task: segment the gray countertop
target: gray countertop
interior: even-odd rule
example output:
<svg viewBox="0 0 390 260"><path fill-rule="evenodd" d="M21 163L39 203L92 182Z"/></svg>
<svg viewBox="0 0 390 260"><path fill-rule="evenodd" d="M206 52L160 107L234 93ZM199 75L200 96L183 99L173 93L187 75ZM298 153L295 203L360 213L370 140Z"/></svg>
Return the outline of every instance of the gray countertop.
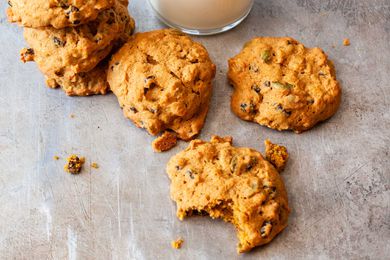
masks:
<svg viewBox="0 0 390 260"><path fill-rule="evenodd" d="M19 51L24 45L21 28L7 23L5 15L6 1L0 3L0 233L0 258L9 259L257 259L336 259L384 259L390 257L390 166L389 157L390 135L390 2L386 0L347 1L339 0L257 0L252 13L239 27L227 33L215 36L195 38L206 46L217 67L217 72L211 106L206 123L200 138L208 140L212 134L233 135L236 145L252 147L263 152L263 140L267 138L288 147L291 158L283 175L286 185L292 210L288 228L270 244L243 255L236 255L236 234L232 225L205 217L192 217L180 222L175 215L175 204L169 199L169 181L164 171L169 157L186 147L188 143L182 142L174 149L164 154L154 154L150 144L154 138L136 127L123 117L114 95L79 98L65 96L62 91L45 88L43 77L34 63L22 64L19 60ZM287 36L297 39L309 47L321 46L334 62L343 91L342 105L335 116L312 130L299 135L289 132L278 132L238 119L229 109L231 89L226 80L227 59L237 53L245 42L255 36ZM164 27L154 17L145 0L133 0L130 9L136 20L138 32ZM63 172L64 158L71 153L81 154L88 159L82 175L73 176ZM173 250L169 242L181 236L185 241L181 250ZM346 48L341 42L348 37L352 45ZM100 169L92 169L88 166L92 162L98 162ZM54 154L62 158L57 161L53 160Z"/></svg>

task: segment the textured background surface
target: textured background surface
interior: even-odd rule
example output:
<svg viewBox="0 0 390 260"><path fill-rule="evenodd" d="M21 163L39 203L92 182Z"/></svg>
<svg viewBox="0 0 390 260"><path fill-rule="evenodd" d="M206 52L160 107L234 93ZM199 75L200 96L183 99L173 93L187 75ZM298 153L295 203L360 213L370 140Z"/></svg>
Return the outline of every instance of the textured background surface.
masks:
<svg viewBox="0 0 390 260"><path fill-rule="evenodd" d="M390 45L390 1L358 0L265 0L257 1L251 14L245 22L234 30L225 34L197 39L207 47L218 68L211 108L201 138L208 139L214 134L234 136L236 145L252 147L262 151L265 137L287 146L291 154L291 159L283 176L288 190L292 212L288 228L269 245L240 256L235 253L236 240L234 228L230 225L207 217L194 217L181 222L175 218L175 206L169 198L169 181L164 170L167 159L188 145L182 141L176 148L165 154L154 154L150 145L153 138L124 119L113 95L84 98L68 98L59 90L45 88L43 78L34 63L24 65L18 61L18 52L24 45L21 29L6 22L5 14L6 0L0 4L0 259L51 259L55 258L84 259L219 259L226 258L261 259L298 258L319 259L341 258L357 259L361 258L384 259L390 255L390 166L389 157L390 135ZM258 35L293 36L308 46L321 46L335 63L343 91L343 100L340 110L332 119L308 132L298 135L289 132L279 133L254 124L241 121L230 112L229 103L231 89L226 81L227 59L237 53L245 41ZM137 22L139 32L163 27L154 17L144 0L134 0L130 8ZM86 156L87 164L83 173L76 177L63 172L64 159L70 152ZM186 240L181 250L171 250L170 241L180 236ZM341 46L344 37L351 38L351 47ZM100 167L97 171L88 166L91 161L97 161ZM54 154L62 158L58 161L53 160ZM77 116L72 119L68 116L73 113Z"/></svg>

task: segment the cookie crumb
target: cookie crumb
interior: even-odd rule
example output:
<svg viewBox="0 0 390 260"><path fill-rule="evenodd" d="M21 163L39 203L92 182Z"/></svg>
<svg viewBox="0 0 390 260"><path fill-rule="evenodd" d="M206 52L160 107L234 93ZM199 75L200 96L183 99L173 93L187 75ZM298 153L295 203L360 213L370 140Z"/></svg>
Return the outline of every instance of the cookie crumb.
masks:
<svg viewBox="0 0 390 260"><path fill-rule="evenodd" d="M265 143L265 150L266 158L270 163L274 165L278 172L282 172L284 169L289 157L286 147L280 145L274 144L268 140L266 140Z"/></svg>
<svg viewBox="0 0 390 260"><path fill-rule="evenodd" d="M82 167L85 162L85 158L84 157L80 157L76 155L73 154L67 158L67 162L65 166L64 165L64 170L69 173L74 174L79 174L81 171Z"/></svg>
<svg viewBox="0 0 390 260"><path fill-rule="evenodd" d="M31 48L23 48L20 53L20 58L23 63L29 62L30 61L34 61L34 50Z"/></svg>
<svg viewBox="0 0 390 260"><path fill-rule="evenodd" d="M346 37L343 41L343 45L346 46L350 46L350 40L347 38Z"/></svg>
<svg viewBox="0 0 390 260"><path fill-rule="evenodd" d="M46 81L46 85L50 88L54 89L60 87L57 83L55 79L49 78L47 78Z"/></svg>
<svg viewBox="0 0 390 260"><path fill-rule="evenodd" d="M171 244L172 248L176 249L180 249L184 241L183 239L179 238L179 239L172 241Z"/></svg>
<svg viewBox="0 0 390 260"><path fill-rule="evenodd" d="M230 136L221 137L217 136L213 136L212 135L211 140L210 142L215 143L226 142L230 144L234 143L233 142L233 138Z"/></svg>
<svg viewBox="0 0 390 260"><path fill-rule="evenodd" d="M60 157L56 155L52 157L54 158L53 159L55 160L59 160L60 158Z"/></svg>
<svg viewBox="0 0 390 260"><path fill-rule="evenodd" d="M175 134L171 132L165 131L161 136L157 138L152 142L152 146L155 152L163 152L172 149L177 143L177 138Z"/></svg>
<svg viewBox="0 0 390 260"><path fill-rule="evenodd" d="M94 163L91 163L91 167L95 169L98 169L99 167L99 166L96 162L92 162Z"/></svg>

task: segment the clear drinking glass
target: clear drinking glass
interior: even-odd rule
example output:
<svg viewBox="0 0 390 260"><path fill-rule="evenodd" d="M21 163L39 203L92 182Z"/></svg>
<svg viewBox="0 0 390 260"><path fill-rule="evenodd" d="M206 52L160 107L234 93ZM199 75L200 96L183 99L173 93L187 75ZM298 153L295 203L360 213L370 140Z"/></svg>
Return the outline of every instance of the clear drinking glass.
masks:
<svg viewBox="0 0 390 260"><path fill-rule="evenodd" d="M176 28L186 33L196 35L208 35L220 33L232 29L244 20L250 12L252 8L254 0L148 0L151 6L161 21L167 24L168 26Z"/></svg>

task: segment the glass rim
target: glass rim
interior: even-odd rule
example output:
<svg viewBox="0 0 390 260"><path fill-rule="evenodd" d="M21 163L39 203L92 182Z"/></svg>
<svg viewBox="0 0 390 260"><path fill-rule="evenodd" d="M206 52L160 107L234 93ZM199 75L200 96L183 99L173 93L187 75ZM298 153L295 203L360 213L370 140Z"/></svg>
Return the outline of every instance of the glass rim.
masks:
<svg viewBox="0 0 390 260"><path fill-rule="evenodd" d="M209 29L203 29L189 28L172 22L167 19L160 14L153 6L150 1L151 0L148 0L148 3L151 8L158 19L163 23L172 28L178 29L179 30L187 34L200 36L204 36L220 34L224 32L228 31L234 28L240 24L243 20L245 20L250 13L253 7L254 1L251 1L250 7L248 9L241 17L228 24L224 25L225 26Z"/></svg>

